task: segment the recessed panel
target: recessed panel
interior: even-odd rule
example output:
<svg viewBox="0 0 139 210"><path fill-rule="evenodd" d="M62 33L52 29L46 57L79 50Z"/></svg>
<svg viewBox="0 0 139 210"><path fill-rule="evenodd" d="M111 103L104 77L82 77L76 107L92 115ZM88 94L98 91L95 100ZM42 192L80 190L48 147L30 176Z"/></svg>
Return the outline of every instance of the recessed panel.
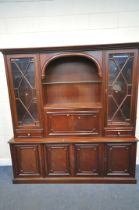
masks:
<svg viewBox="0 0 139 210"><path fill-rule="evenodd" d="M15 147L16 154L17 170L18 171L17 174L19 176L40 176L41 174L40 163L39 150L39 146L35 145L18 145L16 146Z"/></svg>
<svg viewBox="0 0 139 210"><path fill-rule="evenodd" d="M114 175L121 176L130 176L131 174L131 158L132 144L128 143L130 144L107 144L107 166L106 172L108 176L116 176Z"/></svg>
<svg viewBox="0 0 139 210"><path fill-rule="evenodd" d="M67 145L57 144L53 144L55 145L47 145L46 148L46 157L47 171L47 175L56 175L61 176L66 175L70 175L70 168L69 151L69 146Z"/></svg>
<svg viewBox="0 0 139 210"><path fill-rule="evenodd" d="M95 176L99 174L99 146L95 144L77 144L75 145L76 163L75 165L76 169L76 175L95 175Z"/></svg>

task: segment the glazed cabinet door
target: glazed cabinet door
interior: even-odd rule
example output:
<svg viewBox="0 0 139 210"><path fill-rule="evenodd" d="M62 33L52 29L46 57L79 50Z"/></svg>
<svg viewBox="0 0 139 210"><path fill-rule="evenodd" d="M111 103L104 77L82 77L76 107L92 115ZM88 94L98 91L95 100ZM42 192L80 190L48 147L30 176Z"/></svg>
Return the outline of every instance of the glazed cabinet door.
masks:
<svg viewBox="0 0 139 210"><path fill-rule="evenodd" d="M122 136L133 136L134 134L134 126L135 122L136 106L137 84L137 50L116 50L112 51L108 51L106 55L106 66L107 72L106 70L107 77L106 75L107 80L106 89L107 108L106 125L108 129L106 131L106 135L116 135L116 131L115 128L119 126L121 129L122 125L124 129L122 132L122 128L117 134L117 135ZM130 132L128 132L129 130L130 128Z"/></svg>
<svg viewBox="0 0 139 210"><path fill-rule="evenodd" d="M49 176L69 176L70 174L70 148L68 144L46 144L45 149L45 157L46 175Z"/></svg>
<svg viewBox="0 0 139 210"><path fill-rule="evenodd" d="M105 161L106 159L105 171L105 175L108 176L134 176L135 174L135 169L136 151L136 143L109 143L107 144L106 145L106 154Z"/></svg>
<svg viewBox="0 0 139 210"><path fill-rule="evenodd" d="M41 128L42 126L40 114L41 114L41 103L39 103L40 99L40 86L39 82L40 80L38 72L37 59L38 59L36 55L14 55L10 56L7 56L7 60L8 68L7 75L9 82L9 88L11 103L12 110L13 120L15 127L15 133L17 137L27 137L25 136L33 137L37 137L41 136ZM30 131L27 130L30 129Z"/></svg>
<svg viewBox="0 0 139 210"><path fill-rule="evenodd" d="M13 161L14 173L15 177L38 177L42 176L41 157L42 156L41 151L41 146L36 144L17 144L15 145L11 145L11 152Z"/></svg>

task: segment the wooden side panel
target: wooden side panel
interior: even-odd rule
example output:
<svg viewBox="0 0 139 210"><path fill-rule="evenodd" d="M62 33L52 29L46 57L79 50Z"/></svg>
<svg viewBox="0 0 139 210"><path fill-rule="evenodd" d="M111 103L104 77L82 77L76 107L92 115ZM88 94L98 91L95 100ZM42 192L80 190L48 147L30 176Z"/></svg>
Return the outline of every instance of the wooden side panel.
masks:
<svg viewBox="0 0 139 210"><path fill-rule="evenodd" d="M14 156L13 157L13 163L15 171L15 176L20 176L18 177L27 176L41 176L42 174L41 163L40 159L41 153L40 145L31 144L21 145L17 145L19 144L12 146L11 149Z"/></svg>
<svg viewBox="0 0 139 210"><path fill-rule="evenodd" d="M135 161L136 153L135 144L131 143L117 143L113 144L111 143L106 145L106 175L109 176L134 176L135 170Z"/></svg>
<svg viewBox="0 0 139 210"><path fill-rule="evenodd" d="M46 147L45 153L47 173L48 176L61 176L66 175L64 176L70 175L70 159L69 152L70 154L69 145L65 144L47 144Z"/></svg>
<svg viewBox="0 0 139 210"><path fill-rule="evenodd" d="M97 144L76 144L75 147L75 153L76 159L75 157L76 164L75 162L76 171L76 175L82 175L86 176L90 175L97 176L99 175L100 166L99 168L99 145Z"/></svg>

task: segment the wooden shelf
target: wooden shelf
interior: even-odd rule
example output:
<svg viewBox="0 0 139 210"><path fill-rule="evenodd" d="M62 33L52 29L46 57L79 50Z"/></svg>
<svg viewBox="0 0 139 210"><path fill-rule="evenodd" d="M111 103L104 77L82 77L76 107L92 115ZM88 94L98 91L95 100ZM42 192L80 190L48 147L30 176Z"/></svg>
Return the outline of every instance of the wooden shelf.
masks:
<svg viewBox="0 0 139 210"><path fill-rule="evenodd" d="M57 81L51 82L43 82L43 85L50 85L63 84L81 84L92 83L97 84L103 82L100 80L95 80L93 81L89 80L91 81L88 80L86 81L61 81L55 82Z"/></svg>
<svg viewBox="0 0 139 210"><path fill-rule="evenodd" d="M57 137L41 138L31 138L33 139L27 138L13 138L8 142L12 144L17 143L21 143L21 144L31 141L31 143L79 143L77 142L84 143L90 143L107 142L136 142L138 141L136 137L122 137L122 140L121 137L90 137L88 135L87 139L86 137Z"/></svg>
<svg viewBox="0 0 139 210"><path fill-rule="evenodd" d="M66 108L66 109L70 108L69 109L73 108L71 109L76 108L80 108L78 109L83 108L95 108L99 109L97 108L102 108L102 104L99 102L97 103L65 103L59 104L61 103L57 104L59 103L55 104L57 103L53 104L45 104L44 108L47 109L52 109L50 108L54 109L53 108L55 109L57 108L60 109L58 108L62 109Z"/></svg>

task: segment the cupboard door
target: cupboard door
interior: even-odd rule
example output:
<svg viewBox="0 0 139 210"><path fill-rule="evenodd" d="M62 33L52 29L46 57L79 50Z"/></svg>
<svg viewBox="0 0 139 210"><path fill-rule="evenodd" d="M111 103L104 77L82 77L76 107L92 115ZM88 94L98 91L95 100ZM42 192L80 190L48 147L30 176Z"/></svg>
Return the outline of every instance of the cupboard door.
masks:
<svg viewBox="0 0 139 210"><path fill-rule="evenodd" d="M109 176L134 176L135 170L136 149L136 144L134 143L113 143L115 144L110 143L108 144L106 144L106 168L105 166L106 171L106 175Z"/></svg>
<svg viewBox="0 0 139 210"><path fill-rule="evenodd" d="M108 102L107 121L107 125L132 125L134 120L134 114L135 110L134 107L136 103L134 102L136 92L136 88L135 86L137 78L136 64L137 62L137 52L136 50L132 50L118 51L114 50L116 51L112 51L108 52L107 58L108 78Z"/></svg>
<svg viewBox="0 0 139 210"><path fill-rule="evenodd" d="M27 145L21 144L23 145L15 145L11 147L12 154L13 152L14 154L14 158L13 160L16 176L22 177L25 176L32 176L30 177L36 176L34 177L38 176L38 177L42 175L41 162L40 163L41 156L40 145L31 144Z"/></svg>
<svg viewBox="0 0 139 210"><path fill-rule="evenodd" d="M38 92L39 88L38 84L40 82L36 82L38 77L37 64L37 56L33 55L13 55L7 57L8 61L9 73L10 86L12 105L14 116L13 115L15 126L15 127L21 129L26 127L30 128L40 127L40 108L38 103L39 99L38 100L39 95Z"/></svg>
<svg viewBox="0 0 139 210"><path fill-rule="evenodd" d="M47 144L45 153L46 151L45 157L46 155L46 165L47 175L50 176L65 176L70 175L70 158L69 149L69 145L65 144Z"/></svg>
<svg viewBox="0 0 139 210"><path fill-rule="evenodd" d="M87 176L89 175L94 176L98 176L100 174L99 151L99 145L97 144L76 144L75 147L75 161L76 175Z"/></svg>
<svg viewBox="0 0 139 210"><path fill-rule="evenodd" d="M73 129L73 132L81 134L87 134L98 135L99 133L99 115L97 114L100 114L96 111L97 112L91 112L85 113L87 112L82 113L78 113L73 115L73 121L72 125Z"/></svg>
<svg viewBox="0 0 139 210"><path fill-rule="evenodd" d="M52 112L54 113L47 113L48 115L49 130L49 134L53 135L57 134L55 135L60 135L65 134L69 132L72 132L72 117L69 113L65 114L67 113L58 113Z"/></svg>

